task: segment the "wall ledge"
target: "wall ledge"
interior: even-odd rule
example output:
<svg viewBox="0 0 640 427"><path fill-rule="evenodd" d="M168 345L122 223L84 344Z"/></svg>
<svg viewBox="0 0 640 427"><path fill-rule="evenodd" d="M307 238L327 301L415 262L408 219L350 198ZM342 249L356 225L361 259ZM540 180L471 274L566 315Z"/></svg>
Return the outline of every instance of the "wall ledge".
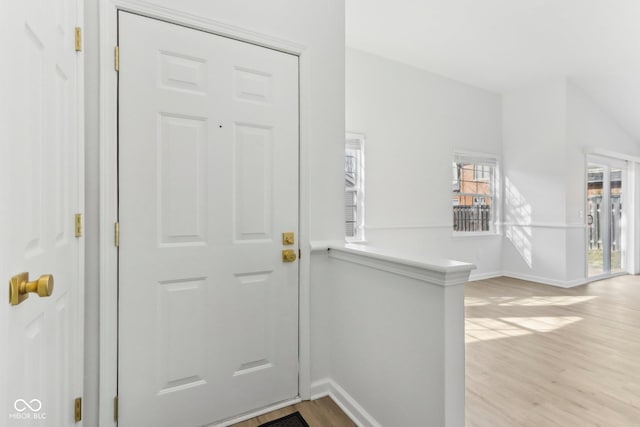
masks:
<svg viewBox="0 0 640 427"><path fill-rule="evenodd" d="M505 227L536 228L557 229L586 229L588 226L584 223L565 223L557 222L558 223L551 222L504 222L499 225Z"/></svg>
<svg viewBox="0 0 640 427"><path fill-rule="evenodd" d="M349 244L329 245L328 249L330 258L361 265L426 282L435 285L444 287L465 284L468 280L470 272L477 267L469 263L445 259L434 259L424 260L413 255L407 255L369 246Z"/></svg>
<svg viewBox="0 0 640 427"><path fill-rule="evenodd" d="M346 244L346 241L332 240L321 241L310 241L310 249L312 253L315 252L327 251L332 247L339 247Z"/></svg>

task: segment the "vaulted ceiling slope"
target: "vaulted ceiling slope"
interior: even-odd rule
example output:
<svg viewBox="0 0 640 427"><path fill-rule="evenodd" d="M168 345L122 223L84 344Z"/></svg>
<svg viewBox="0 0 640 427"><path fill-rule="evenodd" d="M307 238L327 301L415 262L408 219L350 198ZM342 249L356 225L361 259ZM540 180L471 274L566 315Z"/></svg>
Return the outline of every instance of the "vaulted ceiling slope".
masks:
<svg viewBox="0 0 640 427"><path fill-rule="evenodd" d="M347 45L485 89L501 93L553 78L568 77L590 96L636 139L640 142L640 0L354 0L346 0L346 39Z"/></svg>

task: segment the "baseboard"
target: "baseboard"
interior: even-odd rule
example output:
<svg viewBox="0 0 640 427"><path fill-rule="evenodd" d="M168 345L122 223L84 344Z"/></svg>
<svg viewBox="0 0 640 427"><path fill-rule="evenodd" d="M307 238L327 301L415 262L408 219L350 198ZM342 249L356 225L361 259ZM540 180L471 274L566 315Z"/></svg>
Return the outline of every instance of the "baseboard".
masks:
<svg viewBox="0 0 640 427"><path fill-rule="evenodd" d="M311 400L315 400L323 397L331 395L331 386L332 380L326 378L321 380L316 381L311 384L311 391L310 389Z"/></svg>
<svg viewBox="0 0 640 427"><path fill-rule="evenodd" d="M504 275L502 271L491 272L481 273L476 273L472 271L469 278L469 281L477 281L481 280L490 279L503 276Z"/></svg>
<svg viewBox="0 0 640 427"><path fill-rule="evenodd" d="M504 271L502 275L506 277L529 281L551 286L562 288L571 288L579 286L588 283L588 280L582 279L578 279L570 281L561 281L553 279L543 277L508 271Z"/></svg>
<svg viewBox="0 0 640 427"><path fill-rule="evenodd" d="M339 385L329 377L312 383L311 388L311 401L322 397L329 396L358 427L382 427L362 406Z"/></svg>

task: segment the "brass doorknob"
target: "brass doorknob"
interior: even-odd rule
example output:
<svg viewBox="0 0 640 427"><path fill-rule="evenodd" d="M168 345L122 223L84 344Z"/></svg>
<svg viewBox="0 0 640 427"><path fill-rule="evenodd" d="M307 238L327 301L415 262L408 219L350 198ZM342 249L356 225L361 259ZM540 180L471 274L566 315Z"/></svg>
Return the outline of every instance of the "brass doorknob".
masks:
<svg viewBox="0 0 640 427"><path fill-rule="evenodd" d="M11 305L17 305L27 299L30 293L36 293L41 297L47 297L52 295L54 287L54 280L53 275L48 274L42 275L36 281L29 281L29 274L25 272L12 277L10 281L10 286L9 299Z"/></svg>

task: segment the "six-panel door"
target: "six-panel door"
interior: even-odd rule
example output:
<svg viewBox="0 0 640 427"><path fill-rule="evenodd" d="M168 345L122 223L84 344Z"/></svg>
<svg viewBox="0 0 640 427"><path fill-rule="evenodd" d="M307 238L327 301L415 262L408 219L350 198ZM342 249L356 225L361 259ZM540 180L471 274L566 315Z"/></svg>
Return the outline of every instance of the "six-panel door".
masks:
<svg viewBox="0 0 640 427"><path fill-rule="evenodd" d="M6 1L6 16L2 17L3 29L11 39L3 41L7 80L2 82L3 90L2 102L9 106L1 142L3 146L3 175L8 178L8 194L3 198L0 219L7 231L1 237L3 247L0 310L0 353L0 378L1 426L74 426L74 398L82 396L83 373L82 264L82 240L74 235L74 218L76 213L82 213L83 167L79 89L83 57L75 51L74 28L78 23L78 3L69 0L49 1ZM33 293L18 305L9 305L8 284L10 277L24 272L29 273L29 280L33 281L46 274L53 276L53 293L46 298Z"/></svg>
<svg viewBox="0 0 640 427"><path fill-rule="evenodd" d="M119 395L120 426L202 426L298 396L298 262L282 263L282 249L297 249L297 245L283 247L282 232L298 232L298 61L297 56L123 12L119 15L119 218L121 235L119 253Z"/></svg>

